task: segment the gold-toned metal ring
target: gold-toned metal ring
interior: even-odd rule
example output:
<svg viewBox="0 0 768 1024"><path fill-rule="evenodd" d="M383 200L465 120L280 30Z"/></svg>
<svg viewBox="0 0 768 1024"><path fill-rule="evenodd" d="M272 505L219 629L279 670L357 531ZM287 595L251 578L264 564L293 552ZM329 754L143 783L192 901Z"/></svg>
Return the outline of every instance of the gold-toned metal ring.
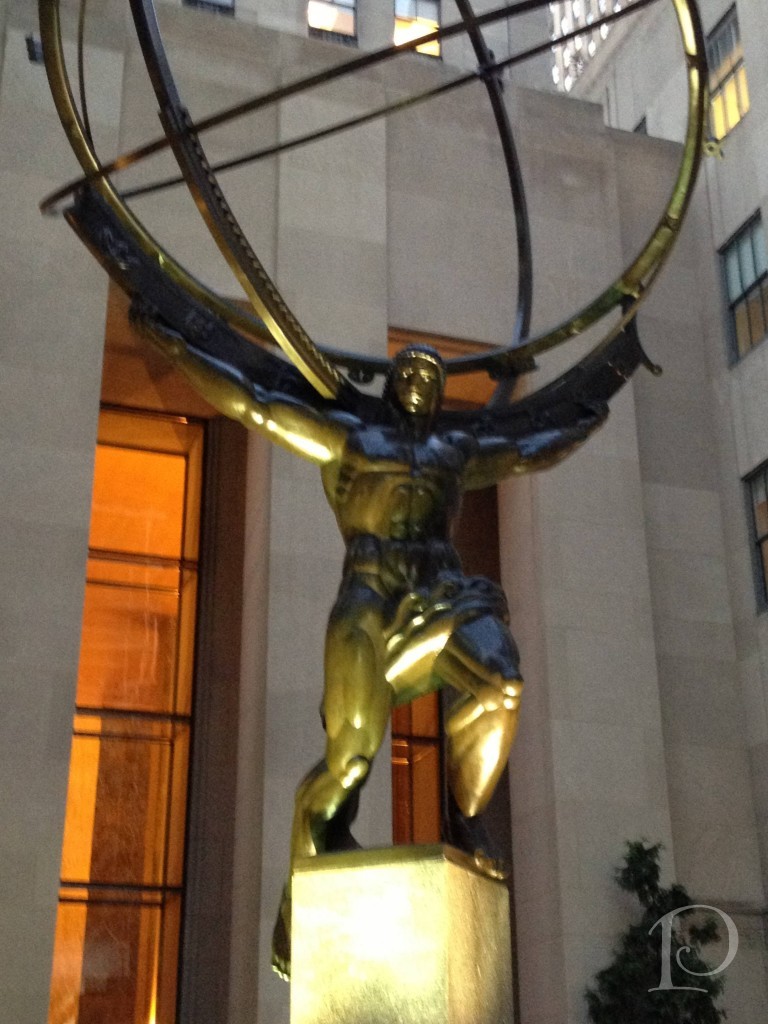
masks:
<svg viewBox="0 0 768 1024"><path fill-rule="evenodd" d="M707 100L705 43L695 0L672 0L681 36L686 63L688 87L687 124L680 166L668 201L651 234L634 259L609 286L585 306L553 328L518 345L491 349L487 354L446 359L448 372L502 372L506 368L513 369L586 331L618 307L622 315L593 351L599 350L617 335L636 313L666 261L678 235L695 183L704 150ZM86 175L145 253L153 259L174 282L187 290L193 297L232 326L266 342L281 341L269 329L203 285L165 251L130 210L103 171L77 110L63 58L59 6L61 0L39 0L40 29L51 91L69 142ZM341 378L335 370L329 374L326 356L307 337L298 365L320 393L327 396L337 393Z"/></svg>
<svg viewBox="0 0 768 1024"><path fill-rule="evenodd" d="M143 252L155 262L163 272L198 301L231 324L239 319L247 331L280 344L322 396L330 397L336 394L343 380L340 375L300 329L293 332L283 330L275 323L254 332L253 320L233 316L234 309L185 270L151 235L125 204L108 177L101 172L101 165L75 103L63 53L60 14L60 0L39 0L39 21L47 74L54 103L70 144L84 172L92 178L91 186L101 195Z"/></svg>

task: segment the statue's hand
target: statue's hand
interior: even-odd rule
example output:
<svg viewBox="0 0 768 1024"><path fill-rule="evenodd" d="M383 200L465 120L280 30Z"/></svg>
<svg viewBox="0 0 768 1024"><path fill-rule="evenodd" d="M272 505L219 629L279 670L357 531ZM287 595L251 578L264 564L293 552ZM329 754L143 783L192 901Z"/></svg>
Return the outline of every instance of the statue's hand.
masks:
<svg viewBox="0 0 768 1024"><path fill-rule="evenodd" d="M164 335L148 329L144 334L145 337L152 347L167 359L173 362L180 360L185 350L184 344L180 339Z"/></svg>
<svg viewBox="0 0 768 1024"><path fill-rule="evenodd" d="M475 851L473 859L474 863L478 870L488 877L494 879L504 881L508 879L509 875L509 871L503 861L488 857L481 849Z"/></svg>
<svg viewBox="0 0 768 1024"><path fill-rule="evenodd" d="M157 351L167 359L174 362L179 361L185 351L185 345L183 339L170 330L164 330L157 325L141 304L135 303L131 306L130 317L131 323L136 327L143 338Z"/></svg>

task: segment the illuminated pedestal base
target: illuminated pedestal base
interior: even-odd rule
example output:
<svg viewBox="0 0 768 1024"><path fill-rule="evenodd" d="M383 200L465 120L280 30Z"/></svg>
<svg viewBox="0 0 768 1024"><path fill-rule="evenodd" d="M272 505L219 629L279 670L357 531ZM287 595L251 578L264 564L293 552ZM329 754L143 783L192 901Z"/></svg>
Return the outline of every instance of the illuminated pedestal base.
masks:
<svg viewBox="0 0 768 1024"><path fill-rule="evenodd" d="M428 846L359 851L300 860L293 878L291 1024L513 1024L508 893L503 883L480 874L470 858L448 846Z"/></svg>

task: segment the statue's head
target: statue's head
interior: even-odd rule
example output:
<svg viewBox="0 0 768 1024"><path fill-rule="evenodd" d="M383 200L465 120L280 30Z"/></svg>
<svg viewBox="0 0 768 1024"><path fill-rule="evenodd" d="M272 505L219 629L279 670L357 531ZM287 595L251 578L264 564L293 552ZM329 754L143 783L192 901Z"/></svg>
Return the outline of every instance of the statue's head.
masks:
<svg viewBox="0 0 768 1024"><path fill-rule="evenodd" d="M412 345L400 351L395 357L385 385L384 397L410 416L430 420L440 410L446 378L445 364L437 351L426 345Z"/></svg>

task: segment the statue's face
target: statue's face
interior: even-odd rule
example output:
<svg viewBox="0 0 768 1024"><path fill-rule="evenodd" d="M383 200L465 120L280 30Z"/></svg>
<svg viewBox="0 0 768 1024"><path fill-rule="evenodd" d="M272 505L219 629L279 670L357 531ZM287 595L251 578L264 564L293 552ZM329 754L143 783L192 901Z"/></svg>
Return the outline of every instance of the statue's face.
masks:
<svg viewBox="0 0 768 1024"><path fill-rule="evenodd" d="M417 416L432 416L438 411L442 397L443 387L440 371L430 360L419 358L418 353L401 360L396 364L392 381L392 388L402 409L409 414Z"/></svg>

